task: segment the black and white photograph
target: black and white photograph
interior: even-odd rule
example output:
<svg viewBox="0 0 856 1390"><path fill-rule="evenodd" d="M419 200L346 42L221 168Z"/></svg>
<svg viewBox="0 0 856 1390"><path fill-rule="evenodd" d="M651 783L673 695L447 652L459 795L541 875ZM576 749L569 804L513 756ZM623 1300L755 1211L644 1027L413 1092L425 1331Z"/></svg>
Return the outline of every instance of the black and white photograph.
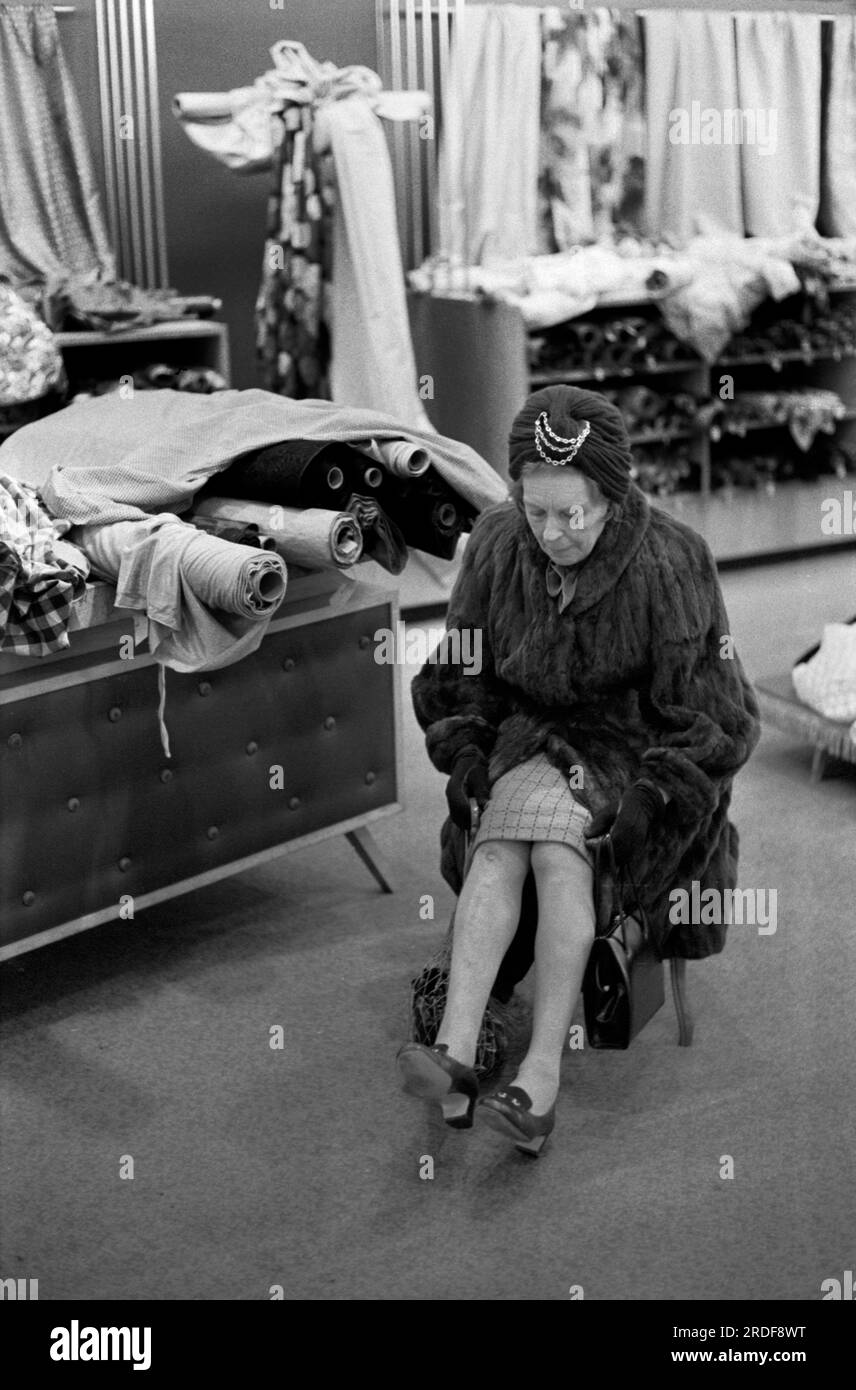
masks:
<svg viewBox="0 0 856 1390"><path fill-rule="evenodd" d="M856 1300L856 0L615 0L606 7L583 0L0 0L0 1299L26 1369L88 1375L87 1362L164 1374L198 1364L168 1338L173 1303L565 1301L578 1354L648 1371L683 1362L823 1367L843 1315L809 1305ZM240 1314L279 1357L286 1324L271 1310ZM210 1370L238 1343L204 1315ZM599 1304L639 1304L619 1333Z"/></svg>

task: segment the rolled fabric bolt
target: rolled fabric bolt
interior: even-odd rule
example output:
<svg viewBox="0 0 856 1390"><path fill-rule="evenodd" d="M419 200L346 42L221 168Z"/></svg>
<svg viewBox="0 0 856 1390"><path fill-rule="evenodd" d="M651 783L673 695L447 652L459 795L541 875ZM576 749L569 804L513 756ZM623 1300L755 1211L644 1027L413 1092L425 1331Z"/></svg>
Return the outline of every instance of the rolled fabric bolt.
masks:
<svg viewBox="0 0 856 1390"><path fill-rule="evenodd" d="M284 440L279 443L239 459L203 489L201 495L248 499L280 504L287 507L312 508L335 511L343 510L351 495L363 485L364 454L341 443L305 440Z"/></svg>
<svg viewBox="0 0 856 1390"><path fill-rule="evenodd" d="M366 485L374 489L379 488L383 482L383 472L378 466L370 466L364 470L364 481Z"/></svg>
<svg viewBox="0 0 856 1390"><path fill-rule="evenodd" d="M356 563L363 554L363 539L357 520L348 512L337 512L315 508L299 509L273 504L221 497L208 497L201 500L197 498L192 520L204 522L211 519L227 524L256 525L261 533L273 540L277 553L290 562L310 569L327 568L346 568Z"/></svg>
<svg viewBox="0 0 856 1390"><path fill-rule="evenodd" d="M181 556L181 576L199 599L209 608L252 618L266 617L282 600L286 587L285 567L279 555L259 551L198 531Z"/></svg>
<svg viewBox="0 0 856 1390"><path fill-rule="evenodd" d="M430 459L427 451L419 446L403 440L377 441L372 439L365 452L385 466L389 472L399 477L407 478L420 476L426 472L430 465Z"/></svg>
<svg viewBox="0 0 856 1390"><path fill-rule="evenodd" d="M183 92L175 94L172 103L173 114L181 119L198 121L211 120L223 120L233 117L232 103L228 93L196 92Z"/></svg>

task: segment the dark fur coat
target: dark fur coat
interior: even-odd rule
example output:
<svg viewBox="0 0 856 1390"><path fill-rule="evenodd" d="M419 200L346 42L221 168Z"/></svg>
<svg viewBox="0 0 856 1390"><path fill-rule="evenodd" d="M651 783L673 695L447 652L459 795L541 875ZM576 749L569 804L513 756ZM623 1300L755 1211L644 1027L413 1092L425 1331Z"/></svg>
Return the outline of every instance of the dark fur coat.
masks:
<svg viewBox="0 0 856 1390"><path fill-rule="evenodd" d="M668 917L670 891L700 882L702 889L736 887L739 835L728 817L733 777L750 757L760 735L757 700L733 647L713 558L705 541L689 527L653 507L633 483L616 517L610 519L581 569L574 598L562 614L545 588L547 561L516 502L499 503L480 514L470 536L450 602L446 627L482 629L482 669L479 675L465 675L463 666L427 661L412 683L412 698L431 762L448 775L459 751L473 745L488 755L490 782L542 750L566 774L574 764L583 769L583 785L572 792L593 813L617 801L633 779L642 775L668 792L670 800L643 853L630 866L662 956L700 958L723 950L726 926L672 925ZM441 832L443 875L455 892L460 892L464 835L447 819Z"/></svg>

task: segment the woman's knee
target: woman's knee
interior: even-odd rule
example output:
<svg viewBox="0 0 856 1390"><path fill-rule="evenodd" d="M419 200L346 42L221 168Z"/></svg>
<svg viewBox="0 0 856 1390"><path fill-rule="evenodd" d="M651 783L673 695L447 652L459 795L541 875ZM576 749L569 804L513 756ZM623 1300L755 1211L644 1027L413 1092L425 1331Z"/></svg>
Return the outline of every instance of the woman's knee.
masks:
<svg viewBox="0 0 856 1390"><path fill-rule="evenodd" d="M502 881L509 884L522 885L529 867L531 845L526 841L483 841L475 850L470 870L471 875L475 869L478 878Z"/></svg>
<svg viewBox="0 0 856 1390"><path fill-rule="evenodd" d="M578 915L587 919L596 911L593 896L595 879L588 861L573 845L554 844L550 841L532 845L531 862L540 899L555 891L567 898L568 906L572 903L578 906Z"/></svg>
<svg viewBox="0 0 856 1390"><path fill-rule="evenodd" d="M587 859L573 846L560 842L534 842L531 847L531 864L537 879L544 881L555 878L593 883L592 869Z"/></svg>

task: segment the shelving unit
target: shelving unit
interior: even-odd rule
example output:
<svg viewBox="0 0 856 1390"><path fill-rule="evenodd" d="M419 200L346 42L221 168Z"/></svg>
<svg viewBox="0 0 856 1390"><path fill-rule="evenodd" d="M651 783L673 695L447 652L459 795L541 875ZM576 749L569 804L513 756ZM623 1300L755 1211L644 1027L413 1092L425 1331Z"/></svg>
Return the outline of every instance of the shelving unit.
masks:
<svg viewBox="0 0 856 1390"><path fill-rule="evenodd" d="M213 369L230 382L230 368L228 327L220 321L189 319L110 331L78 331L57 333L56 340L62 354L72 395L78 384L91 380L115 379L161 361L174 368L201 367ZM13 424L0 424L0 444L25 421Z"/></svg>
<svg viewBox="0 0 856 1390"><path fill-rule="evenodd" d="M856 345L821 351L784 350L738 357L726 354L711 364L686 352L677 359L624 366L549 369L529 366L531 337L516 307L482 299L411 294L411 316L419 372L434 378L434 399L427 404L435 427L470 444L506 477L508 428L528 393L551 384L587 385L595 390L647 384L659 392L684 391L703 399L717 398L723 374L734 377L734 397L739 400L740 391L777 391L810 387L835 391L845 404L846 414L836 425L835 441L850 448L856 444ZM739 453L742 435L699 420L698 426L636 432L630 436L635 447L679 445L688 457L699 484L696 490L651 497L652 502L701 530L720 562L738 562L856 543L852 535L827 536L820 530L822 501L856 490L856 472L841 480L830 472L817 479L776 482L775 490L739 488L717 490L713 484L713 465L726 449ZM603 322L622 314L659 320L656 295L641 299L610 299L571 323ZM781 436L782 457L791 456L795 446L788 442L787 424L760 422L747 427L746 434L762 435L767 453L774 453L776 435ZM784 318L802 319L807 301L801 294L758 311ZM835 306L856 306L856 286L846 285L834 291Z"/></svg>

